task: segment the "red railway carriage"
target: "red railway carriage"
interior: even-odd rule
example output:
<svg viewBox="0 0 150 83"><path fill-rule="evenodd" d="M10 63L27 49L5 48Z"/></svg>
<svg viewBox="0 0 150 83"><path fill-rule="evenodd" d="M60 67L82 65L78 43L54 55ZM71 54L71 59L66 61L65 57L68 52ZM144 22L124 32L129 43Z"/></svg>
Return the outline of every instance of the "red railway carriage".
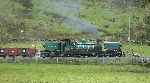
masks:
<svg viewBox="0 0 150 83"><path fill-rule="evenodd" d="M7 53L7 50L4 48L0 48L0 57L6 57Z"/></svg>
<svg viewBox="0 0 150 83"><path fill-rule="evenodd" d="M34 48L0 48L0 57L7 57L5 56L13 57L20 56L27 57L34 57L36 53L36 49Z"/></svg>
<svg viewBox="0 0 150 83"><path fill-rule="evenodd" d="M13 56L13 57L21 55L20 54L20 49L18 48L6 48L7 52L8 57L9 56Z"/></svg>

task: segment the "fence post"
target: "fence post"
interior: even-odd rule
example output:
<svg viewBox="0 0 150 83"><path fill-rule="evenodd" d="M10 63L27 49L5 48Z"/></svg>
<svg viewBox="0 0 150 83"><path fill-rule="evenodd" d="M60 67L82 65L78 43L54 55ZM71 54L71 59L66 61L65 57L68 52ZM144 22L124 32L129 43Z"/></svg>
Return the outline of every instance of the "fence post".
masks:
<svg viewBox="0 0 150 83"><path fill-rule="evenodd" d="M57 56L56 59L57 65L59 61L58 57Z"/></svg>
<svg viewBox="0 0 150 83"><path fill-rule="evenodd" d="M35 59L36 61L36 65L38 63L38 59L40 58L36 57ZM30 59L31 61L31 58Z"/></svg>
<svg viewBox="0 0 150 83"><path fill-rule="evenodd" d="M105 64L104 55L102 58L102 64Z"/></svg>

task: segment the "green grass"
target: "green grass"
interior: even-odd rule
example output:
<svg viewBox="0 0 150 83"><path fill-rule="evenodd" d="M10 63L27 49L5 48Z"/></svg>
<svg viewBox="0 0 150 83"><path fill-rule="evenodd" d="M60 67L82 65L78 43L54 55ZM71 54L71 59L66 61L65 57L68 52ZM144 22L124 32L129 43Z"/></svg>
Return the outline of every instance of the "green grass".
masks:
<svg viewBox="0 0 150 83"><path fill-rule="evenodd" d="M65 65L47 64L0 64L0 82L3 83L148 83L150 82L150 78L149 73L150 75L150 70L147 68L140 66L133 65L135 66L129 65L122 66L120 65Z"/></svg>
<svg viewBox="0 0 150 83"><path fill-rule="evenodd" d="M131 44L126 44L122 46L124 47L123 48L126 50L130 51L131 53L132 49L134 53L136 53L141 54L146 56L150 56L150 46L143 45Z"/></svg>
<svg viewBox="0 0 150 83"><path fill-rule="evenodd" d="M12 43L4 44L0 44L0 47L5 48L11 48L9 47L14 48L34 48L43 49L42 44L39 42L23 42L25 43L20 42L22 43Z"/></svg>

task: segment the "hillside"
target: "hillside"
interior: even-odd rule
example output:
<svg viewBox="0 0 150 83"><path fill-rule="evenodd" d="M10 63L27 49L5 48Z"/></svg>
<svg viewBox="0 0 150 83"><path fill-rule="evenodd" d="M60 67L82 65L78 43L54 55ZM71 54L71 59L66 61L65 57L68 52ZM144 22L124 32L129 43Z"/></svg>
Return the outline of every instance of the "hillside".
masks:
<svg viewBox="0 0 150 83"><path fill-rule="evenodd" d="M108 36L112 36L113 34L114 40L118 40L121 38L128 38L129 24L131 29L131 33L135 31L138 30L137 26L141 27L142 26L144 22L143 20L146 15L144 14L148 11L146 9L145 11L145 6L148 7L146 3L140 2L141 1L135 3L135 0L128 0L124 3L122 2L126 0L75 0L77 1L71 0L37 0L4 0L0 0L0 20L1 26L0 30L1 34L0 41L5 42L13 40L14 41L45 39L56 38L84 38L102 38ZM148 30L145 29L138 33L132 34L131 35L131 37L137 36L136 39L137 40L141 39L143 36L148 37ZM141 35L136 35L140 33ZM146 25L144 25L144 29ZM133 4L128 4L131 3Z"/></svg>

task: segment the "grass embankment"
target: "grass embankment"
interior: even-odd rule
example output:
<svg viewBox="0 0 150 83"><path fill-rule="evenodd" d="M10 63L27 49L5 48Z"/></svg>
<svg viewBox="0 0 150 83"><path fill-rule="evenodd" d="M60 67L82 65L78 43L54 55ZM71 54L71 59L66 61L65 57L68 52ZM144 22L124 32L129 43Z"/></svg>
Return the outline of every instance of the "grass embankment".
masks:
<svg viewBox="0 0 150 83"><path fill-rule="evenodd" d="M10 43L4 44L0 44L0 47L5 48L34 48L43 49L41 42L27 42L21 43L23 42L19 43Z"/></svg>
<svg viewBox="0 0 150 83"><path fill-rule="evenodd" d="M133 65L92 65L60 65L50 64L52 65L44 64L0 64L0 82L3 83L149 83L150 81L150 69L141 66Z"/></svg>
<svg viewBox="0 0 150 83"><path fill-rule="evenodd" d="M143 45L133 44L124 44L123 47L123 49L127 50L131 52L132 51L135 53L137 53L141 55L150 56L150 46Z"/></svg>

